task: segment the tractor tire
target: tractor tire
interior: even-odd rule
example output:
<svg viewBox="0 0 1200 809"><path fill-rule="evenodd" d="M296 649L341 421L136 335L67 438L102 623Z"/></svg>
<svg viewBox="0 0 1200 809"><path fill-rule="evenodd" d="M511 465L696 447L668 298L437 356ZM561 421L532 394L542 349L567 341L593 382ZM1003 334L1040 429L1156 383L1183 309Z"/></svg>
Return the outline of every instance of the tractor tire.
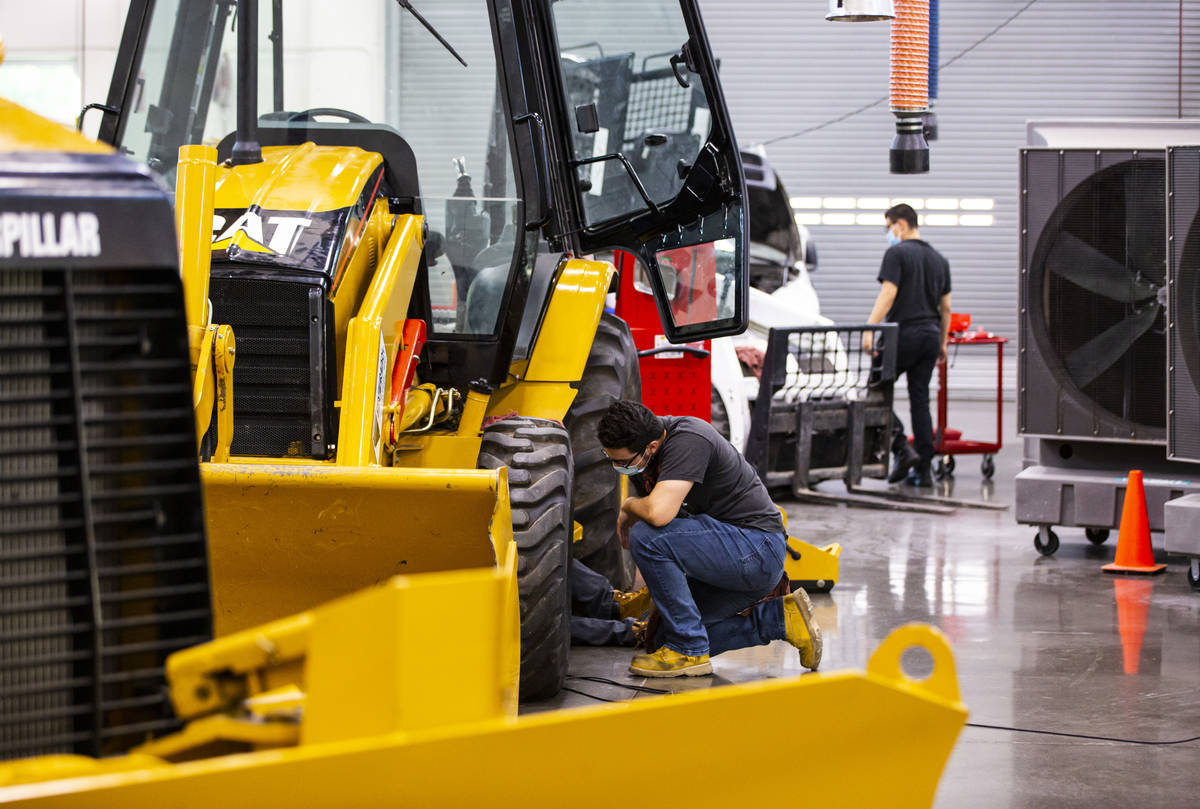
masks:
<svg viewBox="0 0 1200 809"><path fill-rule="evenodd" d="M573 530L570 507L573 485L569 436L558 422L532 418L514 417L494 423L483 431L478 467L492 469L507 466L514 538L518 549L518 582L521 628L520 700L537 700L552 697L562 689L567 672L570 641L570 601L568 571Z"/></svg>
<svg viewBox="0 0 1200 809"><path fill-rule="evenodd" d="M620 478L603 452L596 434L597 424L611 403L619 399L641 402L641 382L637 352L627 323L610 313L604 312L601 317L577 394L563 421L570 434L575 476L572 518L583 526L583 538L573 549L575 557L592 569L608 578L616 589L631 589L635 568L631 558L618 542L615 526L621 503Z"/></svg>
<svg viewBox="0 0 1200 809"><path fill-rule="evenodd" d="M711 421L712 425L722 437L728 441L731 437L731 430L729 416L723 401L715 386L711 389Z"/></svg>

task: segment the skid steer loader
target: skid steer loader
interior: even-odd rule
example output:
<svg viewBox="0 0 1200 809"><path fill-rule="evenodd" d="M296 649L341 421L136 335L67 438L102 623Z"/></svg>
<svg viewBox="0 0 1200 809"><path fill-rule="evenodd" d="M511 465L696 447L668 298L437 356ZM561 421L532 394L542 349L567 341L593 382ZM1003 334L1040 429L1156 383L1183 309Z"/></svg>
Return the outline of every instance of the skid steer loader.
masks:
<svg viewBox="0 0 1200 809"><path fill-rule="evenodd" d="M201 450L218 637L293 613L394 575L479 566L494 558L485 538L451 540L458 514L452 495L414 513L408 490L413 469L507 468L520 566L523 698L548 697L562 686L569 640L566 571L576 520L583 528L577 554L622 585L629 583L614 531L620 484L595 443L594 422L612 399L637 395L635 354L625 325L601 310L615 270L584 255L619 247L644 261L663 301L663 330L674 341L736 333L745 327L746 280L744 186L738 153L694 0L616 3L451 0L421 8L379 0L338 4L138 1L132 3L100 137L151 168L199 218L180 238L193 334L228 327L236 347L228 409L206 421ZM657 267L699 244L727 258L697 289L727 292L684 318L673 317ZM637 92L657 94L631 129L595 100L564 91L597 62L619 66ZM636 11L657 21L632 37L623 21ZM681 97L689 113L680 120L669 103Z"/></svg>

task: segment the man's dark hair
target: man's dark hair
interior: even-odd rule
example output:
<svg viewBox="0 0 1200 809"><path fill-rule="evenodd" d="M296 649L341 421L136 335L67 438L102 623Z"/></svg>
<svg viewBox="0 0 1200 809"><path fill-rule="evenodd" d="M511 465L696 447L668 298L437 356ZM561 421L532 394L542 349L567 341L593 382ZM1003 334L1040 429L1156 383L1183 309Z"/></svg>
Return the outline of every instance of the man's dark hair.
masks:
<svg viewBox="0 0 1200 809"><path fill-rule="evenodd" d="M648 408L638 402L619 400L611 404L600 420L597 427L597 436L602 446L608 448L621 448L636 452L640 452L651 442L659 438L663 434L664 426L661 418L657 416Z"/></svg>
<svg viewBox="0 0 1200 809"><path fill-rule="evenodd" d="M892 207L885 212L885 217L891 224L900 221L905 221L911 229L917 229L918 225L918 218L914 209L909 204L901 203Z"/></svg>

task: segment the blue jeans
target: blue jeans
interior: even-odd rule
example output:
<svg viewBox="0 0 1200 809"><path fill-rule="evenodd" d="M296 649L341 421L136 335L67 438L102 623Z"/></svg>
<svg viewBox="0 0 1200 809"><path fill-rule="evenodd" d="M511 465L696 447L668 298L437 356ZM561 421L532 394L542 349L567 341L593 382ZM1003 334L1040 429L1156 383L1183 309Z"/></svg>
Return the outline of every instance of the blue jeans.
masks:
<svg viewBox="0 0 1200 809"><path fill-rule="evenodd" d="M661 616L660 636L648 645L650 652L662 645L689 656L711 655L786 638L782 598L755 605L774 588L782 576L786 539L783 534L730 525L704 515L676 519L659 529L641 521L630 530L630 550ZM746 617L736 614L755 604Z"/></svg>
<svg viewBox="0 0 1200 809"><path fill-rule="evenodd" d="M614 590L609 580L572 557L569 564L569 578L572 600L572 614L570 620L571 642L576 645L602 646L615 645L634 646L635 639L632 627L634 619L621 620L619 608L613 597Z"/></svg>

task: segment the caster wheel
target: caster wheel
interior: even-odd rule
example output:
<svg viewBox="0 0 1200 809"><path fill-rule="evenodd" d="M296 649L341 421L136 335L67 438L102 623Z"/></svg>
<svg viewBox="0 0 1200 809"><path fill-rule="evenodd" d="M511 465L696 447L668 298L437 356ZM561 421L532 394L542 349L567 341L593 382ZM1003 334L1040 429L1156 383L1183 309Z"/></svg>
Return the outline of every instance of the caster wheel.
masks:
<svg viewBox="0 0 1200 809"><path fill-rule="evenodd" d="M1101 545L1106 542L1110 535L1110 529L1088 528L1085 531L1085 535L1089 542L1095 545Z"/></svg>
<svg viewBox="0 0 1200 809"><path fill-rule="evenodd" d="M1187 577L1188 582L1192 590L1196 592L1200 592L1200 558L1193 557L1189 562Z"/></svg>
<svg viewBox="0 0 1200 809"><path fill-rule="evenodd" d="M1047 528L1043 528L1034 536L1034 546L1042 556L1051 556L1059 549L1059 536L1051 529Z"/></svg>
<svg viewBox="0 0 1200 809"><path fill-rule="evenodd" d="M935 477L940 481L953 476L955 465L955 460L953 456L945 456L937 461L934 467L934 471Z"/></svg>
<svg viewBox="0 0 1200 809"><path fill-rule="evenodd" d="M991 480L995 472L995 466L994 457L991 455L984 455L981 464L981 473L984 479Z"/></svg>

